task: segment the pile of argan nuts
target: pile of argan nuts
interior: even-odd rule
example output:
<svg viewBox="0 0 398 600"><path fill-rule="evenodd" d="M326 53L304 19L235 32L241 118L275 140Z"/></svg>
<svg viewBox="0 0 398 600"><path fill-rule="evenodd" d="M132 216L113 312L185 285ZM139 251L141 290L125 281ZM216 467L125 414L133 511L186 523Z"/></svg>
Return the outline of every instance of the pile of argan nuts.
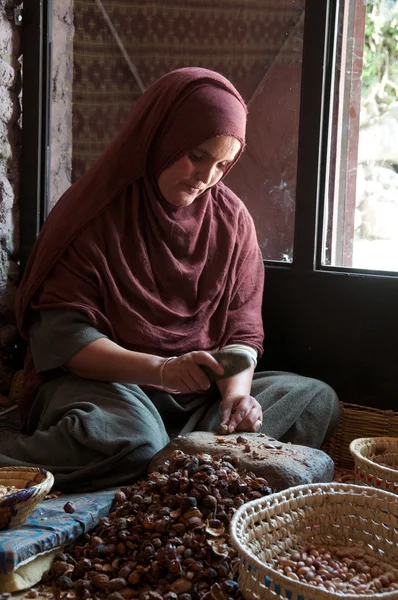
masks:
<svg viewBox="0 0 398 600"><path fill-rule="evenodd" d="M242 598L237 581L239 558L229 539L229 524L236 509L248 501L265 496L272 492L266 480L250 472L238 471L239 456L211 456L207 454L188 455L176 450L171 457L160 469L130 487L123 487L116 494L109 516L101 519L100 524L68 553L57 555L50 570L43 578L43 583L52 586L54 598L125 600L133 599L146 600L234 600Z"/></svg>
<svg viewBox="0 0 398 600"><path fill-rule="evenodd" d="M398 570L382 560L378 560L375 556L366 553L364 549L357 547L347 548L330 546L326 548L314 544L310 544L279 555L273 559L273 568L294 580L316 586L321 589L344 595L350 594L359 595L389 592L398 589Z"/></svg>

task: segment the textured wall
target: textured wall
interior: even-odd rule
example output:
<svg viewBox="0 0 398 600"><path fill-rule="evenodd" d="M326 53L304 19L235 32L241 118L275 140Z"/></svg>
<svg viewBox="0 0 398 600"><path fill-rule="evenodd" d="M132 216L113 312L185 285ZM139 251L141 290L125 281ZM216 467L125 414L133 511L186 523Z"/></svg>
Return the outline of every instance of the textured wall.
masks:
<svg viewBox="0 0 398 600"><path fill-rule="evenodd" d="M11 348L15 342L16 332L14 321L14 306L18 269L17 255L18 251L18 198L20 167L21 122L21 68L20 45L21 28L14 25L13 21L8 19L8 11L12 5L10 1L0 0L0 392L7 392L13 367L7 359Z"/></svg>
<svg viewBox="0 0 398 600"><path fill-rule="evenodd" d="M0 394L8 391L11 377L15 369L15 363L9 359L15 355L14 348L17 337L14 314L16 286L19 274L18 256L19 242L19 208L18 204L20 169L21 126L21 87L22 61L20 46L20 40L23 28L14 25L12 18L13 8L19 3L11 0L0 0ZM56 200L70 184L72 151L72 85L73 63L73 19L72 8L73 0L65 0L54 3L53 28L52 132L50 201L52 206Z"/></svg>
<svg viewBox="0 0 398 600"><path fill-rule="evenodd" d="M52 91L51 132L51 162L50 185L50 207L52 207L62 194L69 186L71 181L72 159L72 92L73 70L73 37L74 33L73 16L73 0L64 0L60 2L54 2L53 24Z"/></svg>

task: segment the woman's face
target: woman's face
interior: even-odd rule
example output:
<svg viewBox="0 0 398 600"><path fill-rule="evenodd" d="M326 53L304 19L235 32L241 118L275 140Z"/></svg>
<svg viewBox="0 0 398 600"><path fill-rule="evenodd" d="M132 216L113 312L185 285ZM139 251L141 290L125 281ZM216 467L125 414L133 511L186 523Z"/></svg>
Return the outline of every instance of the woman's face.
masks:
<svg viewBox="0 0 398 600"><path fill-rule="evenodd" d="M158 186L163 196L168 203L178 207L188 206L203 192L214 185L221 179L229 165L234 161L241 148L241 143L235 138L228 136L220 136L208 140L193 149L162 172L158 180Z"/></svg>

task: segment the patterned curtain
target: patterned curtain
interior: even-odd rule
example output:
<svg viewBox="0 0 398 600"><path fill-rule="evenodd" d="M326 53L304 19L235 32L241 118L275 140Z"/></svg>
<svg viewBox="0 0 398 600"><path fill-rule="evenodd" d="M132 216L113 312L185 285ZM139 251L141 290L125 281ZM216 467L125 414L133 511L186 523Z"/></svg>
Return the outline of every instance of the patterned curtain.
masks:
<svg viewBox="0 0 398 600"><path fill-rule="evenodd" d="M259 239L265 258L290 261L292 255L301 63L302 25L305 0L74 0L75 37L74 43L73 120L73 181L80 177L93 163L121 127L145 87L170 70L184 66L202 66L221 72L232 81L249 104L250 114L247 149L244 160L232 171L228 183L247 204L256 222Z"/></svg>
<svg viewBox="0 0 398 600"><path fill-rule="evenodd" d="M102 0L102 3L145 87L170 70L184 66L202 66L221 72L233 82L248 102L301 15L304 1L280 0L153 0ZM73 122L73 181L85 172L120 128L140 95L141 91L104 17L96 0L74 0L75 33L74 44Z"/></svg>

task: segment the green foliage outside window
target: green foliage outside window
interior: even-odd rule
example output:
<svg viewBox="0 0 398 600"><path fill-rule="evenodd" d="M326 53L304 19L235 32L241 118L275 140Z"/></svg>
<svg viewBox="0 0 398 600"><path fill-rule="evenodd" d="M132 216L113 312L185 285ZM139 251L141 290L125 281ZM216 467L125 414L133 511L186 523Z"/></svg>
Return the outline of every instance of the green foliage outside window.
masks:
<svg viewBox="0 0 398 600"><path fill-rule="evenodd" d="M381 111L398 102L398 0L367 0L367 11L365 31L365 40L362 81L363 99L373 98L379 105Z"/></svg>

